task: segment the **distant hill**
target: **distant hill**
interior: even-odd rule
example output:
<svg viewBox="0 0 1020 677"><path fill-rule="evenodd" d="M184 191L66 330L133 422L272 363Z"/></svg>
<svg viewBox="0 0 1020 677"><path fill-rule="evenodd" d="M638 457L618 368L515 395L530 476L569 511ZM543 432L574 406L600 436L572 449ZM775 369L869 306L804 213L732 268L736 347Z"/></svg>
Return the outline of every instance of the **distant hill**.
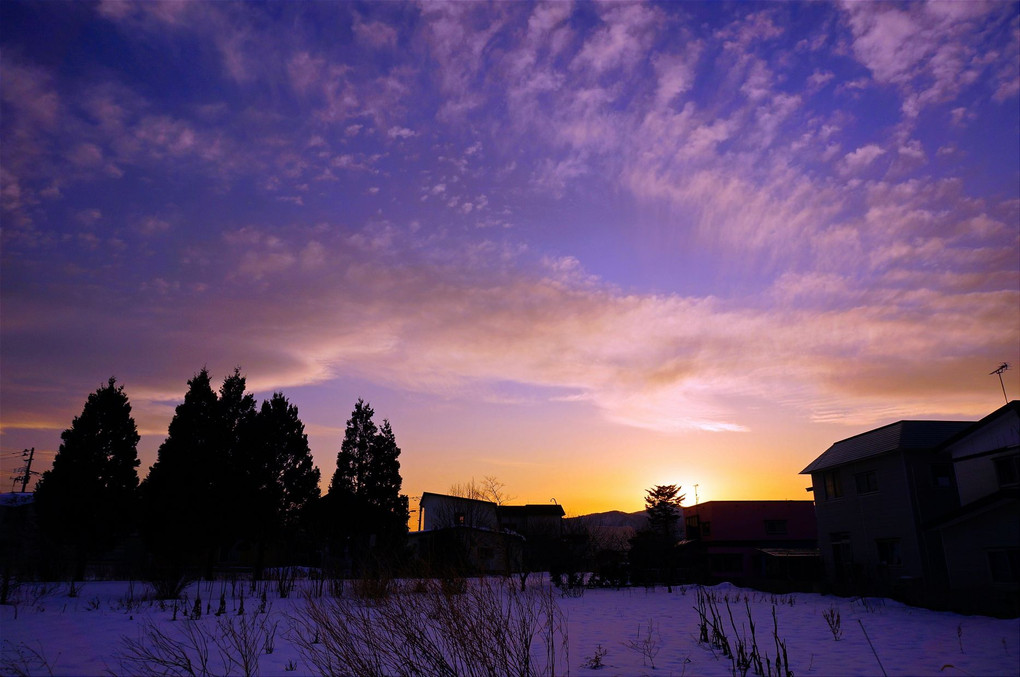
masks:
<svg viewBox="0 0 1020 677"><path fill-rule="evenodd" d="M647 515L644 510L630 513L615 510L611 511L591 514L570 518L565 518L563 522L581 521L591 526L608 527L629 527L637 531L643 529L647 526Z"/></svg>
<svg viewBox="0 0 1020 677"><path fill-rule="evenodd" d="M598 545L599 549L615 550L625 553L630 547L630 542L637 532L647 528L647 517L645 511L630 513L619 511L609 511L564 519L564 529L567 534L574 528L588 532Z"/></svg>

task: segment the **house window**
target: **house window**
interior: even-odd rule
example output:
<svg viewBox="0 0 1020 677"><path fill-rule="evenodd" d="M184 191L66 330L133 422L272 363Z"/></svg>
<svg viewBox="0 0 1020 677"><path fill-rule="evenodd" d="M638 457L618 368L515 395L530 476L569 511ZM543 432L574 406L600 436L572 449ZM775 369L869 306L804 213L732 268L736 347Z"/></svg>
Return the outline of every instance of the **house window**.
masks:
<svg viewBox="0 0 1020 677"><path fill-rule="evenodd" d="M765 530L767 535L785 535L788 533L787 520L783 519L776 520L765 520Z"/></svg>
<svg viewBox="0 0 1020 677"><path fill-rule="evenodd" d="M1020 548L992 550L987 551L987 555L992 581L998 583L1017 583L1020 579Z"/></svg>
<svg viewBox="0 0 1020 677"><path fill-rule="evenodd" d="M686 527L686 533L688 538L695 539L699 537L699 519L698 515L692 515L685 518Z"/></svg>
<svg viewBox="0 0 1020 677"><path fill-rule="evenodd" d="M878 491L876 472L874 471L866 471L868 472L857 473L855 476L856 489L858 494L874 493Z"/></svg>
<svg viewBox="0 0 1020 677"><path fill-rule="evenodd" d="M944 488L948 488L952 486L952 479L953 471L951 463L937 463L931 465L932 479L934 487Z"/></svg>
<svg viewBox="0 0 1020 677"><path fill-rule="evenodd" d="M830 534L830 541L836 577L841 578L845 576L850 572L853 562L853 557L852 546L849 532L834 532Z"/></svg>
<svg viewBox="0 0 1020 677"><path fill-rule="evenodd" d="M876 542L879 564L883 566L902 566L902 561L901 546L900 539L878 539Z"/></svg>
<svg viewBox="0 0 1020 677"><path fill-rule="evenodd" d="M1016 486L1020 481L1020 455L1013 455L994 459L995 469L997 480L999 487Z"/></svg>
<svg viewBox="0 0 1020 677"><path fill-rule="evenodd" d="M492 560L494 555L494 550L490 547L486 547L482 546L484 547L479 547L478 552L479 559L485 561Z"/></svg>
<svg viewBox="0 0 1020 677"><path fill-rule="evenodd" d="M700 532L702 537L705 538L709 537L711 534L711 523L707 521L700 524Z"/></svg>
<svg viewBox="0 0 1020 677"><path fill-rule="evenodd" d="M831 470L823 473L823 480L826 500L830 500L842 497L842 488L840 474L839 470Z"/></svg>

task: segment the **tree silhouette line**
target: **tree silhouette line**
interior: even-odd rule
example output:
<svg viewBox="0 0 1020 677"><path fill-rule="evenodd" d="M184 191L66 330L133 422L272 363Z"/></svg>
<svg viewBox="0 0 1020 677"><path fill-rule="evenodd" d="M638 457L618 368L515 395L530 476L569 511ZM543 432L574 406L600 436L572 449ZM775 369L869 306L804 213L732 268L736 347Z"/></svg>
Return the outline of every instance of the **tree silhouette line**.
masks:
<svg viewBox="0 0 1020 677"><path fill-rule="evenodd" d="M153 578L173 580L198 575L210 578L231 567L261 576L264 569L308 562L342 573L360 575L375 567L393 564L407 531L408 498L401 494L400 451L388 420L377 427L372 407L359 398L351 415L337 457L337 466L326 494L320 495L320 471L314 464L297 407L278 391L258 406L239 369L225 378L217 394L207 369L203 369L187 382L188 390L170 422L167 435L147 476L139 482L137 446L140 439L125 389L112 378L88 397L81 413L63 433L52 469L43 473L34 494L40 567L47 573L82 580L89 565L101 560Z"/></svg>

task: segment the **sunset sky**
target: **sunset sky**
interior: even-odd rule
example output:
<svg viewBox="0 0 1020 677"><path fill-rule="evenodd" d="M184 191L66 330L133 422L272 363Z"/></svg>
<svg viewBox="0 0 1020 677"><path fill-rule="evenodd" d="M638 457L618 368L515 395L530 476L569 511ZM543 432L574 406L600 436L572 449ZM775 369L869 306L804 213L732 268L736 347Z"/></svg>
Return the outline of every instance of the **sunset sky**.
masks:
<svg viewBox="0 0 1020 677"><path fill-rule="evenodd" d="M1020 397L1020 8L1016 2L848 3L645 3L18 2L0 3L2 230L0 413L4 492L23 448L35 447L43 471L88 395L113 375L126 388L141 435L142 475L152 463L189 378L206 365L217 384L238 365L260 401L279 389L298 407L322 476L331 477L346 419L360 396L391 422L400 448L405 492L412 496L495 474L519 502L559 502L569 514L642 508L646 487L674 482L701 499L809 499L800 470L835 441L902 418L980 418L1005 403L994 369L1004 362L1008 398Z"/></svg>

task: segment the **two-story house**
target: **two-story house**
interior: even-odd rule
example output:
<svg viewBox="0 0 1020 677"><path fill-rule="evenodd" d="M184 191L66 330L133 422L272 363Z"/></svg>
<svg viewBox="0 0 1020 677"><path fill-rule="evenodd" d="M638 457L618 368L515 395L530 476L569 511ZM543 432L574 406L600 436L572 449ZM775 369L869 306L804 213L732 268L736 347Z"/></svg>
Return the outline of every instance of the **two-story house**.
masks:
<svg viewBox="0 0 1020 677"><path fill-rule="evenodd" d="M500 505L490 501L424 492L419 503L419 531L410 533L409 538L422 560L438 568L483 573L506 573L547 567L550 549L558 543L562 533L563 507L554 504Z"/></svg>
<svg viewBox="0 0 1020 677"><path fill-rule="evenodd" d="M951 458L956 478L960 507L936 526L941 538L953 606L960 609L1014 615L1020 614L1020 403L1015 399L945 442L944 448Z"/></svg>
<svg viewBox="0 0 1020 677"><path fill-rule="evenodd" d="M837 442L800 472L811 476L820 548L828 578L839 590L908 594L923 593L926 588L945 587L945 570L938 535L924 528L959 507L949 452L940 446L947 440L970 426L972 422L903 420Z"/></svg>
<svg viewBox="0 0 1020 677"><path fill-rule="evenodd" d="M692 573L696 579L715 581L723 580L759 587L803 587L818 578L820 566L814 508L811 501L769 500L744 500L740 501L711 501L684 508L686 539L683 546L691 553L687 559L695 566Z"/></svg>

